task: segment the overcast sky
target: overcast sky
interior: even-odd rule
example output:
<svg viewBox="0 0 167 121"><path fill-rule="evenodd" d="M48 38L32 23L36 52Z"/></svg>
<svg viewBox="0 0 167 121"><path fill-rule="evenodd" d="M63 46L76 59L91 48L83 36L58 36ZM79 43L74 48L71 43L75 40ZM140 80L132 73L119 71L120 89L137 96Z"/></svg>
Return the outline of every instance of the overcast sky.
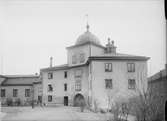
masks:
<svg viewBox="0 0 167 121"><path fill-rule="evenodd" d="M165 28L164 7L163 0L98 0L85 1L83 0L62 0L64 1L56 0L31 0L33 1L25 0L1 0L0 4L0 64L1 74L33 74L37 72L39 73L39 68L49 67L49 57L53 56L54 65L64 64L67 63L67 54L66 47L73 45L78 37L80 35L86 31L86 19L85 15L88 14L89 16L90 31L98 37L103 46L105 45L109 36L115 43L118 52L122 53L145 56L152 57L148 62L148 74L151 75L159 71L165 67Z"/></svg>

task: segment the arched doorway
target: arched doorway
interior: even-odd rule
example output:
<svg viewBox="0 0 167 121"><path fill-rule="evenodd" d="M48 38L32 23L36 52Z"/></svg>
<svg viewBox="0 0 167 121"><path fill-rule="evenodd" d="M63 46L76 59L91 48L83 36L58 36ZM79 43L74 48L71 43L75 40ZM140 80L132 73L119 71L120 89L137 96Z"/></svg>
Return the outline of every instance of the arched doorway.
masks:
<svg viewBox="0 0 167 121"><path fill-rule="evenodd" d="M81 94L77 94L74 96L73 105L76 107L78 107L82 105L82 103L85 103L85 100L83 95Z"/></svg>

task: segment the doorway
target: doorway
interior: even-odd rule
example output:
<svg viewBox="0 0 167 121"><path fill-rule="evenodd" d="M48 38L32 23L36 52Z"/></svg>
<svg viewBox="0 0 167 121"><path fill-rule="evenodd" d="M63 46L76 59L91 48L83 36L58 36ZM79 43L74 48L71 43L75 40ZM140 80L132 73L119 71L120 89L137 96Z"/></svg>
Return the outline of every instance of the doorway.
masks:
<svg viewBox="0 0 167 121"><path fill-rule="evenodd" d="M64 96L64 106L68 106L68 96Z"/></svg>
<svg viewBox="0 0 167 121"><path fill-rule="evenodd" d="M76 94L74 98L73 105L74 107L78 107L82 105L82 103L85 103L85 100L83 95L81 94Z"/></svg>
<svg viewBox="0 0 167 121"><path fill-rule="evenodd" d="M41 104L42 102L42 96L38 96L38 104Z"/></svg>

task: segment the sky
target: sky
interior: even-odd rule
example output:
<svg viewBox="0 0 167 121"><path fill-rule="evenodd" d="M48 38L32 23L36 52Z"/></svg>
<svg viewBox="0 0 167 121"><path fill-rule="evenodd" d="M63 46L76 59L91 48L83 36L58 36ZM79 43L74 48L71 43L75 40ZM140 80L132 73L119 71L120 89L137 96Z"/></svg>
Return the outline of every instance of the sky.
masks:
<svg viewBox="0 0 167 121"><path fill-rule="evenodd" d="M58 65L67 63L67 52L66 47L74 45L79 35L83 34L86 30L86 25L87 19L84 15L88 14L88 20L90 27L90 31L100 39L101 44L105 46L108 37L115 41L115 45L117 46L117 52L128 54L145 56L150 57L148 64L148 76L152 75L165 67L165 21L163 0L89 0L91 1L85 0L46 0L0 0L0 74L5 74L9 75L16 74L32 74L39 73L41 68L49 67L49 58L53 56L53 65Z"/></svg>

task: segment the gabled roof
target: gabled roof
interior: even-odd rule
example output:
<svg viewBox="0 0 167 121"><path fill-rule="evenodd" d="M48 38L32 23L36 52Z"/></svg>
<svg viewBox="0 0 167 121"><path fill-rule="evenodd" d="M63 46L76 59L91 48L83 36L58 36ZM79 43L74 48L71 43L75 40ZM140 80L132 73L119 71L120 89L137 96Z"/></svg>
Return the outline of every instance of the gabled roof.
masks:
<svg viewBox="0 0 167 121"><path fill-rule="evenodd" d="M1 84L1 86L31 86L35 83L41 83L41 81L38 75L3 75L4 79L5 78Z"/></svg>
<svg viewBox="0 0 167 121"><path fill-rule="evenodd" d="M156 73L148 78L148 82L156 81L157 80L163 77L167 77L167 70L165 69L162 70Z"/></svg>

